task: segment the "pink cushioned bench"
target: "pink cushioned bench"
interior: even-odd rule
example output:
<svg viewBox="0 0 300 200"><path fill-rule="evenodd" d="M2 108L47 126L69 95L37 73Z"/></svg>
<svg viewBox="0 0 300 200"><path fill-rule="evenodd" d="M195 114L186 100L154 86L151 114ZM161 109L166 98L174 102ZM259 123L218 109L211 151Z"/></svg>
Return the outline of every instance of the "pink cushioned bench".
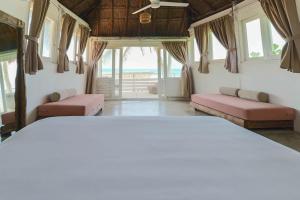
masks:
<svg viewBox="0 0 300 200"><path fill-rule="evenodd" d="M195 109L214 115L225 118L233 122L246 128L252 129L267 128L293 128L296 115L296 111L291 108L278 105L271 104L242 99L237 97L215 94L209 94L201 95L197 94L192 96L192 100L191 104Z"/></svg>
<svg viewBox="0 0 300 200"><path fill-rule="evenodd" d="M88 95L79 95L62 100L58 102L55 102L47 103L38 107L38 116L41 118L49 117L62 116L90 116L95 115L104 108L104 95L100 94L92 94Z"/></svg>

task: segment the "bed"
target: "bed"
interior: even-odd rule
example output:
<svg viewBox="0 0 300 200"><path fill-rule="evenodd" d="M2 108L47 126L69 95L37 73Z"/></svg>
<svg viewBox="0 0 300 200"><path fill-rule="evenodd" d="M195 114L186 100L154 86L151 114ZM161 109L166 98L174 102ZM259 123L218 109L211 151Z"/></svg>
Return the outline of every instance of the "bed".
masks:
<svg viewBox="0 0 300 200"><path fill-rule="evenodd" d="M0 145L0 199L7 200L136 200L268 200L300 200L300 153L276 143L222 119L211 117L59 117L45 119L30 125Z"/></svg>

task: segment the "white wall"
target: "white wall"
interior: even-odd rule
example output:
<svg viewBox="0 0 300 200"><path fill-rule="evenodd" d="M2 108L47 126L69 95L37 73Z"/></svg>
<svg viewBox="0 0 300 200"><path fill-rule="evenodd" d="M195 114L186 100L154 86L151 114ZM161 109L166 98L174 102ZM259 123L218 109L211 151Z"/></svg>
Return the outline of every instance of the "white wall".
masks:
<svg viewBox="0 0 300 200"><path fill-rule="evenodd" d="M212 62L210 65L210 74L200 74L197 70L197 64L194 65L194 74L196 93L214 93L218 92L219 87L223 86L238 87L244 89L263 91L269 93L271 96L270 102L287 106L297 109L296 130L300 131L300 74L296 74L285 71L287 70L280 69L280 61L277 59L249 61L242 61L239 66L240 72L239 74L231 74L224 69L224 62ZM250 7L247 7L240 11L238 15L243 15L247 11L256 9L250 9ZM298 13L300 13L300 0L296 0L298 8ZM253 7L259 8L259 3Z"/></svg>
<svg viewBox="0 0 300 200"><path fill-rule="evenodd" d="M46 101L46 96L51 93L55 91L70 88L76 88L78 91L78 93L83 93L85 86L86 75L77 75L75 72L76 67L72 62L70 65L70 71L63 74L56 73L56 63L54 62L55 58L53 59L43 59L44 70L40 71L35 75L26 75L27 95L27 103L28 121L29 123L34 121L36 117L36 110L37 106L38 106ZM1 7L0 9L5 12L25 22L27 27L28 23L29 13L29 1L19 0L0 0ZM49 10L52 15L58 16L58 10L52 3Z"/></svg>

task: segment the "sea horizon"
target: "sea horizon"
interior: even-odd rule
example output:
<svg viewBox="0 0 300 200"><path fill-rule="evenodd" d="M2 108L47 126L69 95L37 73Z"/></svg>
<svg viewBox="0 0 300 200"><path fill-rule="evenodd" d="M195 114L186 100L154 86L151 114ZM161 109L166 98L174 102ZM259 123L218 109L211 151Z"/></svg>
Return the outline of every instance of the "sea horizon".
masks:
<svg viewBox="0 0 300 200"><path fill-rule="evenodd" d="M123 73L145 73L156 74L158 73L158 69L141 68L123 68ZM103 74L110 74L112 73L112 69L110 68L103 68L102 71ZM172 69L171 74L176 75L180 75L181 73L181 69Z"/></svg>

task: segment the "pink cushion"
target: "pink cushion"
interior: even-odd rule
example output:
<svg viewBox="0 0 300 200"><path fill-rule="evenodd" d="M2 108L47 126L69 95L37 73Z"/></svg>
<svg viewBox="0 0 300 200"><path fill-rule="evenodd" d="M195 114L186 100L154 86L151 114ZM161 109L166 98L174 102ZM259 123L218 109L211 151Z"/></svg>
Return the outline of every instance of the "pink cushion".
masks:
<svg viewBox="0 0 300 200"><path fill-rule="evenodd" d="M215 94L211 94L201 95L195 94L197 95L192 95L192 102L207 107L245 120L256 121L268 121L291 120L295 120L296 116L296 112L294 109L278 105L267 103L257 102L243 99L236 97Z"/></svg>
<svg viewBox="0 0 300 200"><path fill-rule="evenodd" d="M3 125L7 125L10 124L15 123L15 112L10 112L8 113L2 114L1 117L2 123Z"/></svg>
<svg viewBox="0 0 300 200"><path fill-rule="evenodd" d="M104 105L104 95L100 94L93 94L91 95L80 95L68 98L58 102L55 102L49 103L39 106L38 111L38 115L41 117L63 116L89 116L97 114L103 107Z"/></svg>

